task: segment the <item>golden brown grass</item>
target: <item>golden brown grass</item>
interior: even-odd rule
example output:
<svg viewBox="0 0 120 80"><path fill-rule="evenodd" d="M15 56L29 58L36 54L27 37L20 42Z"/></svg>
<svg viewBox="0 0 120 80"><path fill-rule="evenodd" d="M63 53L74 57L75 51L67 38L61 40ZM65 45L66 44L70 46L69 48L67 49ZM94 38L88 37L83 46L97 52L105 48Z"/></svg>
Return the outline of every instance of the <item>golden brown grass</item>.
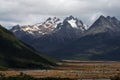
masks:
<svg viewBox="0 0 120 80"><path fill-rule="evenodd" d="M108 79L113 76L118 75L120 76L119 73L120 75L120 62L75 62L65 61L61 63L58 64L62 64L61 65L57 67L52 70L37 70L39 71L35 70L37 71L32 70L20 71L0 71L0 73L2 73L6 75L7 76L12 76L19 75L21 71L22 72L26 74L29 75L30 75L34 77L40 78L49 77L53 77L68 78L82 79L85 78L85 79L92 78L92 79L95 78L103 78Z"/></svg>

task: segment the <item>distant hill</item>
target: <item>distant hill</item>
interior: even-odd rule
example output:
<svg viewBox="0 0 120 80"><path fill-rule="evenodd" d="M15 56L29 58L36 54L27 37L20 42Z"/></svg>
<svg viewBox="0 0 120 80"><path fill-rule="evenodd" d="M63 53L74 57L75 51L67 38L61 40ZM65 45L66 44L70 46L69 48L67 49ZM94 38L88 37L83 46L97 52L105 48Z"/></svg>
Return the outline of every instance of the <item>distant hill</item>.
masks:
<svg viewBox="0 0 120 80"><path fill-rule="evenodd" d="M19 40L9 31L4 28L0 25L0 68L25 68L29 69L34 68L50 68L52 66L56 65L54 61L54 60L51 59L39 53L31 47L27 45Z"/></svg>

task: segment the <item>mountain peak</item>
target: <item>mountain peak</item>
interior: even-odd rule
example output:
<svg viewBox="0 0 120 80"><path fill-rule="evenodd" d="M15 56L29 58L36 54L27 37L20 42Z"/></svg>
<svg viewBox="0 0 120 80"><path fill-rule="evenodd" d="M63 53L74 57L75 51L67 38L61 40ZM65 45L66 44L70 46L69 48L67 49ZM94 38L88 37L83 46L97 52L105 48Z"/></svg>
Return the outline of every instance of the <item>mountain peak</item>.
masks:
<svg viewBox="0 0 120 80"><path fill-rule="evenodd" d="M117 18L116 17L112 17L112 19L117 20Z"/></svg>
<svg viewBox="0 0 120 80"><path fill-rule="evenodd" d="M104 15L100 15L99 19L100 18L105 18L105 16Z"/></svg>
<svg viewBox="0 0 120 80"><path fill-rule="evenodd" d="M68 31L67 35L68 34L75 34L76 36L77 32L79 36L79 33L84 32L86 29L87 31L87 26L80 20L76 18L71 15L70 16L65 18L64 20L60 20L59 18L55 17L50 17L43 22L33 25L25 26L18 27L20 26L18 24L17 27L18 25L17 29L16 26L14 29L14 27L10 30L13 32L17 34L18 34L19 31L24 34L25 32L25 35L30 35L30 36L32 35L34 37L41 37L45 35L51 35L51 34L59 32L62 33L64 30L64 32ZM61 32L59 31L63 31Z"/></svg>
<svg viewBox="0 0 120 80"><path fill-rule="evenodd" d="M65 18L63 22L64 26L66 26L70 28L79 29L83 31L85 30L85 27L82 21L76 18L71 15L70 16Z"/></svg>
<svg viewBox="0 0 120 80"><path fill-rule="evenodd" d="M113 17L107 16L107 20L114 26L116 25L119 26L120 25L120 21L115 17Z"/></svg>
<svg viewBox="0 0 120 80"><path fill-rule="evenodd" d="M105 17L109 20L113 20L117 21L119 20L115 17L106 16L108 17Z"/></svg>
<svg viewBox="0 0 120 80"><path fill-rule="evenodd" d="M112 17L112 19L113 21L118 23L119 25L120 23L120 22L116 17Z"/></svg>
<svg viewBox="0 0 120 80"><path fill-rule="evenodd" d="M66 18L68 19L71 20L69 19L73 19L75 18L71 15L68 17Z"/></svg>
<svg viewBox="0 0 120 80"><path fill-rule="evenodd" d="M18 30L20 30L20 25L18 24L14 26L13 26L11 30L14 32Z"/></svg>
<svg viewBox="0 0 120 80"><path fill-rule="evenodd" d="M107 20L105 16L101 15L97 20L103 20L101 21L106 20Z"/></svg>
<svg viewBox="0 0 120 80"><path fill-rule="evenodd" d="M74 20L78 18L76 18L71 15L67 17L66 16L65 20L72 20L73 19Z"/></svg>
<svg viewBox="0 0 120 80"><path fill-rule="evenodd" d="M120 31L120 21L118 20L114 17L109 16L105 17L104 16L100 16L93 24L88 31L88 34L92 34L101 33L109 33L111 35L114 33L119 33Z"/></svg>
<svg viewBox="0 0 120 80"><path fill-rule="evenodd" d="M111 17L109 16L105 17L108 19L111 19Z"/></svg>
<svg viewBox="0 0 120 80"><path fill-rule="evenodd" d="M97 21L102 22L100 21L105 22L111 22L111 23L115 22L119 22L119 20L115 17L108 16L106 17L102 15L95 21Z"/></svg>
<svg viewBox="0 0 120 80"><path fill-rule="evenodd" d="M53 24L60 21L60 19L56 17L51 18L50 16L44 23L47 23L45 22L49 23L53 23Z"/></svg>
<svg viewBox="0 0 120 80"><path fill-rule="evenodd" d="M47 21L52 19L50 16L47 20Z"/></svg>
<svg viewBox="0 0 120 80"><path fill-rule="evenodd" d="M96 25L99 26L100 25L108 22L107 18L105 16L101 15L93 24L92 26ZM108 18L110 18L109 15Z"/></svg>
<svg viewBox="0 0 120 80"><path fill-rule="evenodd" d="M19 28L20 28L20 25L18 24L12 27Z"/></svg>

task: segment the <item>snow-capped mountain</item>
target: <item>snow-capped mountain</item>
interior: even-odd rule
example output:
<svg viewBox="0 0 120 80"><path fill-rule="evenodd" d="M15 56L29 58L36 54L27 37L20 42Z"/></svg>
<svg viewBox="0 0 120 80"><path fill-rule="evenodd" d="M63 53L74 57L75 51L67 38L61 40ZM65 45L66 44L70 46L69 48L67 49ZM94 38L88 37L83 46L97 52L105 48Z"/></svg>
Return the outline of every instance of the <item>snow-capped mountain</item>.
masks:
<svg viewBox="0 0 120 80"><path fill-rule="evenodd" d="M34 25L27 25L21 26L17 25L12 28L11 31L18 35L18 32L22 32L26 35L30 35L36 37L41 37L42 35L49 34L53 33L58 24L61 23L59 18L53 17L55 18L48 18L45 22L41 23L38 23Z"/></svg>
<svg viewBox="0 0 120 80"><path fill-rule="evenodd" d="M100 16L93 24L88 30L83 33L84 35L78 39L72 42L53 52L50 53L56 53L51 55L53 56L53 57L61 59L71 59L88 60L98 60L103 61L105 60L118 61L116 60L120 61L120 22L117 18L108 16L107 17L103 16Z"/></svg>
<svg viewBox="0 0 120 80"><path fill-rule="evenodd" d="M70 16L66 18L63 23L66 24L64 23L68 24L67 23L73 28L80 29L82 31L84 31L88 29L88 28L81 20L77 20L79 19L72 17L74 16Z"/></svg>
<svg viewBox="0 0 120 80"><path fill-rule="evenodd" d="M21 26L17 25L12 28L11 31L16 35L21 35L21 32L23 33L22 35L26 35L24 36L29 35L30 35L34 37L41 37L48 34L49 35L60 31L64 29L67 29L68 32L71 32L68 30L72 30L74 31L76 30L78 32L85 32L83 31L87 30L87 28L80 19L79 21L78 19L73 17L74 16L70 16L66 18L63 20L63 21L58 18L54 17L55 18L49 18L44 22L33 25L27 25Z"/></svg>
<svg viewBox="0 0 120 80"><path fill-rule="evenodd" d="M66 58L66 57L70 59L71 58L78 58L82 56L83 57L91 59L101 59L101 57L109 56L109 50L110 52L116 50L116 54L118 55L120 53L117 53L120 47L119 45L120 39L120 21L114 17L106 16L108 17L101 16L91 25L93 26L88 27L80 20L72 16L69 16L62 20L58 18L54 17L55 18L49 18L45 21L44 22L33 25L21 26L17 25L12 28L11 30L19 39L32 46L37 50L42 52L50 56L60 58ZM114 56L117 59L112 53L110 53L110 55ZM106 57L106 61L108 59L110 59Z"/></svg>
<svg viewBox="0 0 120 80"><path fill-rule="evenodd" d="M50 51L54 49L59 48L60 45L63 45L68 43L79 38L82 34L82 33L88 29L82 21L78 19L73 17L74 16L69 16L62 20L58 18L54 17L55 18L49 18L45 21L34 25L21 26L17 25L12 28L11 31L21 40L28 44L33 46L35 48L40 51L47 51L51 50Z"/></svg>
<svg viewBox="0 0 120 80"><path fill-rule="evenodd" d="M66 39L74 39L78 38L83 34L81 33L85 33L83 32L87 30L87 26L80 20L76 18L72 17L74 16L68 16L70 17L66 17L63 21L62 23L61 23L57 26L56 31L53 35L57 37L57 38L62 40L62 41Z"/></svg>
<svg viewBox="0 0 120 80"><path fill-rule="evenodd" d="M22 26L18 25L14 26L11 30L14 34L20 38L23 37L27 36L37 38L42 37L46 35L54 35L60 39L60 38L63 39L68 37L71 38L79 37L84 34L84 35L93 34L101 33L106 32L113 32L117 33L115 32L120 32L120 28L119 30L120 25L120 21L118 20L114 17L106 16L108 17L101 16L96 20L90 28L87 26L80 20L72 16L68 16L70 17L67 17L63 20L60 19L55 17L53 18L48 18L46 21L32 25L26 25Z"/></svg>

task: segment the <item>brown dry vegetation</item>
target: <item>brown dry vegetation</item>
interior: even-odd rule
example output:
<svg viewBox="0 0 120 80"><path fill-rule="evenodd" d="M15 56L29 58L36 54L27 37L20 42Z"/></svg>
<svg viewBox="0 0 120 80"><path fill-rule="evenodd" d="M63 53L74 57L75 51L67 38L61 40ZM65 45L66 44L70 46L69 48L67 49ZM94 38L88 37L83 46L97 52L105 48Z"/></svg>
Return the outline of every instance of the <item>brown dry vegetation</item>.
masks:
<svg viewBox="0 0 120 80"><path fill-rule="evenodd" d="M53 77L58 78L56 77L60 78L58 77L62 78L81 79L92 79L90 78L94 79L95 78L100 79L98 78L102 79L100 78L104 79L102 78L106 79L110 79L110 77L112 77L116 75L120 76L120 62L100 62L92 61L94 62L82 61L84 62L80 61L64 61L60 63L57 63L61 66L55 68L52 70L34 70L18 71L0 71L0 73L2 73L6 75L7 76L12 76L19 75L21 71L22 72L28 75L30 75L34 77L40 78L49 77Z"/></svg>

